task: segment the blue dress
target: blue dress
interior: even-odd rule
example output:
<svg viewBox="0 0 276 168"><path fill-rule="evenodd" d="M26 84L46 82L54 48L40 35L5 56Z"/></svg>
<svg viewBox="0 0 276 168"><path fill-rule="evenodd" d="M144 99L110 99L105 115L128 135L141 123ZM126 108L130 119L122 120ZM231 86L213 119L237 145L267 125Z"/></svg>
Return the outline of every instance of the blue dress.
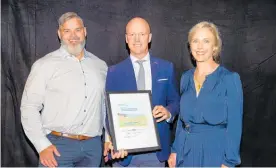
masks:
<svg viewBox="0 0 276 168"><path fill-rule="evenodd" d="M239 152L242 129L243 99L242 87L239 75L235 72L231 72L219 65L218 68L212 73L207 76L201 89L197 97L194 82L194 74L195 68L183 73L181 80L181 89L180 112L177 124L175 140L172 146L172 153L177 153L176 166L179 167L219 167L223 164L230 167L240 164L240 156Z"/></svg>

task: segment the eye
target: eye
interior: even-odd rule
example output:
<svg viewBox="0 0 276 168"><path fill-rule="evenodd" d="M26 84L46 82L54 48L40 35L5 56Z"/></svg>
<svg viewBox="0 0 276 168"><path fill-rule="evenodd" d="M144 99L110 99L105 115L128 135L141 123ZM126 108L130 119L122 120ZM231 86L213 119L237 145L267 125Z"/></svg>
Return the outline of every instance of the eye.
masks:
<svg viewBox="0 0 276 168"><path fill-rule="evenodd" d="M208 39L204 39L204 43L209 43L210 41Z"/></svg>
<svg viewBox="0 0 276 168"><path fill-rule="evenodd" d="M198 41L199 40L196 39L192 40L192 43L197 43Z"/></svg>

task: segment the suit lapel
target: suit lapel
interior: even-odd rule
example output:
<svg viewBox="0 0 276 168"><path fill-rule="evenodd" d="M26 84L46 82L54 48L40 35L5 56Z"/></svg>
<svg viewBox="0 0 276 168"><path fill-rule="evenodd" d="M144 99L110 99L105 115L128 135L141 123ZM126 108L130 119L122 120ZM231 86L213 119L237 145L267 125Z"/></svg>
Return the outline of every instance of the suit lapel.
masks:
<svg viewBox="0 0 276 168"><path fill-rule="evenodd" d="M128 87L126 89L130 91L135 91L137 90L137 86L136 82L135 75L132 63L130 57L128 57L125 61L125 65L124 63L125 69L125 79L124 77L122 81L120 82L125 83L127 84L123 85Z"/></svg>
<svg viewBox="0 0 276 168"><path fill-rule="evenodd" d="M158 70L159 62L154 57L150 57L151 70L152 82L152 96L153 102L155 97L156 97L157 92L156 88L157 90L157 86Z"/></svg>

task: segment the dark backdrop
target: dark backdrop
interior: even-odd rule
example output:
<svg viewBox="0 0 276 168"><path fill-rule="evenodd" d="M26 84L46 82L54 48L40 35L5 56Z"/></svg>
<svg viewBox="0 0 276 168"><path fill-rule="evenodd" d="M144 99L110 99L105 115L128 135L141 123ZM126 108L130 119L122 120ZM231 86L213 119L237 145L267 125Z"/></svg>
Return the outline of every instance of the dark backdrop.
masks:
<svg viewBox="0 0 276 168"><path fill-rule="evenodd" d="M223 48L221 56L222 64L228 68L238 72L241 76L244 92L244 122L241 151L242 166L276 166L276 104L275 100L276 88L276 0L254 0L248 1L240 0L141 0L29 0L2 0L1 37L1 68L1 152L1 166L36 166L38 157L23 132L20 120L20 101L25 82L34 61L59 47L59 42L56 34L57 28L57 20L60 15L68 11L75 11L83 18L88 32L87 49L111 65L119 62L128 56L124 40L125 25L129 19L135 16L145 17L151 25L153 36L151 51L153 55L172 61L176 69L178 82L182 72L192 67L187 48L187 32L196 23L203 20L212 21L219 27L223 41Z"/></svg>

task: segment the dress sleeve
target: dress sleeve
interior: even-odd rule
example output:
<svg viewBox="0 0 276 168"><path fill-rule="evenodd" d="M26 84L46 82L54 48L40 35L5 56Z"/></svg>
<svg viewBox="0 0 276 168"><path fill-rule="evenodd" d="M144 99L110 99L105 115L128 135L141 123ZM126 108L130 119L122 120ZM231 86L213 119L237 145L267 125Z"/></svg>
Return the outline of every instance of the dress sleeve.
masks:
<svg viewBox="0 0 276 168"><path fill-rule="evenodd" d="M176 129L175 135L175 139L172 145L171 149L171 153L177 153L177 151L176 151L180 146L181 145L180 142L183 142L183 139L181 139L181 135L182 125L180 117L181 119L181 112L180 112L178 117ZM181 78L180 85L180 95L182 95L184 91L187 86L188 82L187 84L188 79L186 74L185 76L185 73L183 73Z"/></svg>
<svg viewBox="0 0 276 168"><path fill-rule="evenodd" d="M228 108L227 115L227 121L226 138L223 164L229 167L233 167L240 164L241 163L240 156L240 144L242 131L242 127L243 105L243 94L241 81L239 75L236 73L230 73L232 74L226 76L225 80L227 89L227 110Z"/></svg>

